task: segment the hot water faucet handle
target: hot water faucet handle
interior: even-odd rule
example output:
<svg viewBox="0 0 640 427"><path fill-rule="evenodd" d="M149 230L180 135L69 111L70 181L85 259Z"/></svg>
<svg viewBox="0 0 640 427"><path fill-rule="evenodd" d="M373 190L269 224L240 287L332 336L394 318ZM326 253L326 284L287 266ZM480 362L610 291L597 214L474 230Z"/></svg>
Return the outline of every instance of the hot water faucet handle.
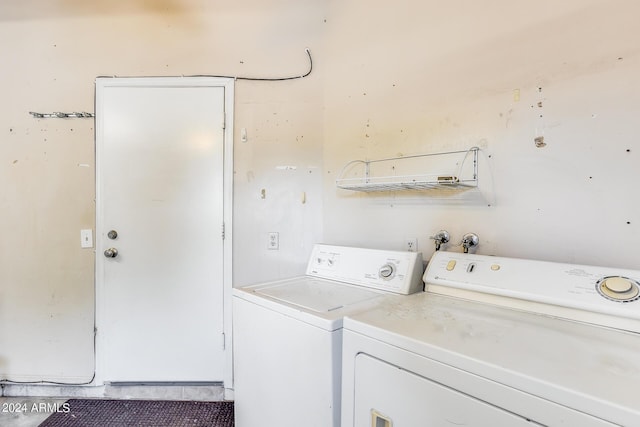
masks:
<svg viewBox="0 0 640 427"><path fill-rule="evenodd" d="M440 250L442 244L449 242L450 238L450 237L449 233L445 230L441 230L433 236L430 236L430 239L433 239L435 242L435 250L438 251Z"/></svg>
<svg viewBox="0 0 640 427"><path fill-rule="evenodd" d="M460 244L458 244L463 246L463 251L464 253L468 253L470 248L478 246L479 242L479 236L474 233L468 233L463 236L461 243Z"/></svg>

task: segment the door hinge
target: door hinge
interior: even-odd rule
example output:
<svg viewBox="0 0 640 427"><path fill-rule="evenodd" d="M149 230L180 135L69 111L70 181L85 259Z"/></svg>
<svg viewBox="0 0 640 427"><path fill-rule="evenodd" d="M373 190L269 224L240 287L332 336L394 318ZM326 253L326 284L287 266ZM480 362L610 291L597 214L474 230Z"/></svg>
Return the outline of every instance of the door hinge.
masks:
<svg viewBox="0 0 640 427"><path fill-rule="evenodd" d="M226 113L227 112L223 113L222 126L223 131L225 128L226 130Z"/></svg>
<svg viewBox="0 0 640 427"><path fill-rule="evenodd" d="M224 332L222 334L222 349L225 350L226 348L226 336Z"/></svg>
<svg viewBox="0 0 640 427"><path fill-rule="evenodd" d="M223 221L222 226L222 231L221 236L223 241L225 238L225 224Z"/></svg>

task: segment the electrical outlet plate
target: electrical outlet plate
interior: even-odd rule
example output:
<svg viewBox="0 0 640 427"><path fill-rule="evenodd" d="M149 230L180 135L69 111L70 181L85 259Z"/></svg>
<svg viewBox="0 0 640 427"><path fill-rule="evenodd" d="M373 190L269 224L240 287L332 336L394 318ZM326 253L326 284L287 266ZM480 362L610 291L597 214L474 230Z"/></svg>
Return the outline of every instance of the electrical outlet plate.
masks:
<svg viewBox="0 0 640 427"><path fill-rule="evenodd" d="M408 238L406 239L405 240L405 250L411 252L417 252L417 246L418 246L417 242L417 238Z"/></svg>
<svg viewBox="0 0 640 427"><path fill-rule="evenodd" d="M277 232L269 232L268 234L267 249L272 250L279 250L279 233Z"/></svg>

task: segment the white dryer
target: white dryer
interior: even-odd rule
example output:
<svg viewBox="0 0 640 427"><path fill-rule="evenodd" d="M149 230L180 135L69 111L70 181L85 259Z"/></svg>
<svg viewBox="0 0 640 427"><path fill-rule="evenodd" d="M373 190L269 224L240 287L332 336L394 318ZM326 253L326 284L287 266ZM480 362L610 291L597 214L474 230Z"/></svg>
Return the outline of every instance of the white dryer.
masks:
<svg viewBox="0 0 640 427"><path fill-rule="evenodd" d="M640 426L640 271L442 252L435 252L424 275L426 292L397 301L387 301L371 310L348 316L344 321L342 426L346 427L503 426Z"/></svg>
<svg viewBox="0 0 640 427"><path fill-rule="evenodd" d="M235 426L240 427L336 427L340 425L342 322L345 315L373 308L387 298L403 298L407 295L423 290L423 261L420 253L390 251L315 244L304 276L240 288L233 289L234 378Z"/></svg>

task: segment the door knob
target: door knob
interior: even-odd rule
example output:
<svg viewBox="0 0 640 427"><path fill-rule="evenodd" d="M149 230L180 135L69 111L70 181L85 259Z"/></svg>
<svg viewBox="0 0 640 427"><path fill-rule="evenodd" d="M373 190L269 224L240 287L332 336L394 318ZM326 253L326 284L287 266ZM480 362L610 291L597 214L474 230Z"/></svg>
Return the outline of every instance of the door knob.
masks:
<svg viewBox="0 0 640 427"><path fill-rule="evenodd" d="M105 257L109 258L113 258L117 257L118 253L118 250L115 248L108 248L110 249L106 249L104 252Z"/></svg>
<svg viewBox="0 0 640 427"><path fill-rule="evenodd" d="M113 230L111 230L107 233L107 237L110 239L115 240L118 236L118 235L117 231Z"/></svg>

